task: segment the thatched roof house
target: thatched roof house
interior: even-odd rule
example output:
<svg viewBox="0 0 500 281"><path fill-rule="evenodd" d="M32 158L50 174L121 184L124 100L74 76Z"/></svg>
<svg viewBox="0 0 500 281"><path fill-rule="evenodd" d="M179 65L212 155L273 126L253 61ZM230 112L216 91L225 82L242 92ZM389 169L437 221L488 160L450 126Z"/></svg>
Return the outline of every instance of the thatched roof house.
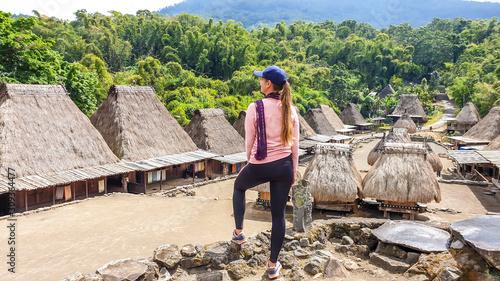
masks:
<svg viewBox="0 0 500 281"><path fill-rule="evenodd" d="M193 117L188 125L184 129L188 134L197 146L198 148L219 154L223 156L243 152L245 151L244 140L225 118L224 111L219 108L207 108L205 109L198 109L194 111Z"/></svg>
<svg viewBox="0 0 500 281"><path fill-rule="evenodd" d="M74 169L78 169L114 163L119 161L106 144L98 131L94 128L89 120L78 108L70 98L63 86L57 85L33 85L3 84L0 89L0 120L2 120L0 128L0 140L2 151L0 159L2 174L8 167L15 168L17 178L38 174L45 174Z"/></svg>
<svg viewBox="0 0 500 281"><path fill-rule="evenodd" d="M352 158L352 151L348 144L317 144L315 155L305 171L304 178L310 182L311 194L314 199L315 203L327 203L352 202L361 195L362 187L362 178Z"/></svg>
<svg viewBox="0 0 500 281"><path fill-rule="evenodd" d="M94 128L89 120L72 101L63 86L57 85L36 85L2 84L0 88L0 138L1 148L0 167L2 175L0 179L0 196L8 195L7 171L14 168L16 193L15 199L16 211L22 211L43 206L50 205L84 196L106 192L108 186L107 178L113 176L119 177L135 170L121 163L109 148L100 133ZM0 216L3 211L0 205ZM0 202L5 202L2 196Z"/></svg>
<svg viewBox="0 0 500 281"><path fill-rule="evenodd" d="M487 141L491 141L495 138L500 135L500 107L493 107L487 115L480 121L465 133L463 137L472 139L477 140Z"/></svg>
<svg viewBox="0 0 500 281"><path fill-rule="evenodd" d="M345 109L342 112L339 117L344 124L351 125L360 125L367 124L366 120L363 117L357 108L355 104L351 103L349 103Z"/></svg>
<svg viewBox="0 0 500 281"><path fill-rule="evenodd" d="M401 118L400 117L393 126L393 128L402 128L406 129L408 133L412 134L417 132L417 127L414 122L409 116L407 113L403 114Z"/></svg>
<svg viewBox="0 0 500 281"><path fill-rule="evenodd" d="M483 150L500 150L500 134L499 136L492 140Z"/></svg>
<svg viewBox="0 0 500 281"><path fill-rule="evenodd" d="M234 124L233 123L233 127L244 139L245 137L245 126L246 110L242 110L244 111L240 111L239 114L238 118Z"/></svg>
<svg viewBox="0 0 500 281"><path fill-rule="evenodd" d="M388 116L393 118L396 122L404 113L408 114L411 118L415 120L419 123L426 122L427 118L426 114L419 100L417 95L408 94L406 95L402 95L400 100L398 104L392 114Z"/></svg>
<svg viewBox="0 0 500 281"><path fill-rule="evenodd" d="M335 135L337 134L336 130L344 129L344 125L343 123L333 109L326 105L318 105L317 108L310 109L304 117L307 122L314 130L317 134L328 135Z"/></svg>
<svg viewBox="0 0 500 281"><path fill-rule="evenodd" d="M102 135L111 149L120 159L128 161L136 161L165 156L184 153L199 150L195 144L157 97L153 88L146 86L125 86L113 85L110 89L106 99L89 119Z"/></svg>
<svg viewBox="0 0 500 281"><path fill-rule="evenodd" d="M395 92L391 85L389 83L381 92L377 94L378 98L381 99L385 99L383 98L394 96Z"/></svg>
<svg viewBox="0 0 500 281"><path fill-rule="evenodd" d="M439 185L430 163L426 158L428 155L427 149L423 144L411 143L385 143L382 155L368 173L363 180L363 197L369 197L387 201L406 203L413 202L427 203L433 200L440 203L441 195Z"/></svg>
<svg viewBox="0 0 500 281"><path fill-rule="evenodd" d="M472 102L468 102L462 109L456 117L455 119L458 124L469 125L474 125L481 121L481 117L476 107Z"/></svg>
<svg viewBox="0 0 500 281"><path fill-rule="evenodd" d="M313 137L317 136L316 132L314 130L308 123L304 117L300 115L300 112L298 108L296 107L295 107L299 121L299 125L300 135L301 139L308 137Z"/></svg>
<svg viewBox="0 0 500 281"><path fill-rule="evenodd" d="M410 137L407 132L406 128L393 128L386 136L385 132L383 137L375 146L370 152L368 156L367 161L369 165L373 166L377 160L378 160L382 153L384 148L384 144L387 142L394 143L410 143L411 141Z"/></svg>

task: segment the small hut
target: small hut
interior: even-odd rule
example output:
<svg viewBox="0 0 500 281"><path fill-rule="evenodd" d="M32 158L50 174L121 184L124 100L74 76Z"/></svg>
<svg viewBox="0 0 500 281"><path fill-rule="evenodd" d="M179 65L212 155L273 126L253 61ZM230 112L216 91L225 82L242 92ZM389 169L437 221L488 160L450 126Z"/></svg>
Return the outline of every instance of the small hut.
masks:
<svg viewBox="0 0 500 281"><path fill-rule="evenodd" d="M362 183L362 178L352 158L352 151L349 145L345 144L318 144L315 150L315 155L305 171L304 178L310 182L311 194L314 199L315 208L344 211L357 210L358 198L361 198Z"/></svg>
<svg viewBox="0 0 500 281"><path fill-rule="evenodd" d="M476 107L472 102L468 102L462 109L456 118L452 118L448 119L447 124L447 129L448 133L451 133L457 131L464 134L476 124L481 121L481 117Z"/></svg>
<svg viewBox="0 0 500 281"><path fill-rule="evenodd" d="M318 105L318 107L309 110L307 114L304 117L307 122L314 131L318 134L326 135L330 136L338 134L336 130L340 130L344 129L344 125L338 116L333 109L326 105Z"/></svg>
<svg viewBox="0 0 500 281"><path fill-rule="evenodd" d="M486 116L464 134L463 136L469 138L479 140L491 141L495 138L500 135L500 107L493 107Z"/></svg>
<svg viewBox="0 0 500 281"><path fill-rule="evenodd" d="M198 148L221 155L223 157L217 157L215 161L210 161L207 168L207 177L212 178L219 176L223 176L239 172L247 162L245 150L245 141L226 119L223 110L219 108L207 108L205 109L196 109L191 120L184 129L195 143Z"/></svg>
<svg viewBox="0 0 500 281"><path fill-rule="evenodd" d="M380 140L370 152L368 156L367 161L370 166L373 166L377 160L378 160L382 153L384 148L384 144L387 142L394 143L410 143L411 140L407 132L406 128L393 128L386 136L384 132L384 137Z"/></svg>
<svg viewBox="0 0 500 281"><path fill-rule="evenodd" d="M389 83L381 92L377 94L377 96L379 99L383 99L387 97L391 97L394 96L395 92L391 85Z"/></svg>
<svg viewBox="0 0 500 281"><path fill-rule="evenodd" d="M404 113L401 118L398 119L394 125L393 128L402 128L406 129L409 134L413 134L417 132L417 127L413 121L409 116L408 114Z"/></svg>
<svg viewBox="0 0 500 281"><path fill-rule="evenodd" d="M0 168L2 175L0 182L0 206L4 207L8 206L8 191L7 173L10 168L15 177L15 211L18 212L101 194L111 191L124 191L120 179L134 170L122 164L109 148L98 131L94 128L89 120L72 101L62 85L26 85L5 83L0 86L0 141L2 149L0 160ZM118 177L118 182L111 181L112 177Z"/></svg>
<svg viewBox="0 0 500 281"><path fill-rule="evenodd" d="M243 110L239 112L238 120L237 118L236 122L233 124L233 128L244 138L245 138L245 126L246 110Z"/></svg>
<svg viewBox="0 0 500 281"><path fill-rule="evenodd" d="M205 178L205 168L207 160L219 155L198 149L196 145L172 115L168 111L158 98L153 88L146 86L127 86L113 85L110 89L106 99L89 119L101 134L108 145L118 158L124 161L129 165L137 169L137 174L129 179L130 191L136 193L145 193L149 189L161 189L166 182L172 180L191 177Z"/></svg>
<svg viewBox="0 0 500 281"><path fill-rule="evenodd" d="M417 124L421 124L427 122L427 117L425 112L419 100L417 95L408 94L406 95L402 95L400 100L398 104L392 114L387 116L392 118L394 123L400 118L401 118L404 113L408 114L413 121Z"/></svg>
<svg viewBox="0 0 500 281"><path fill-rule="evenodd" d="M410 218L413 219L414 215L423 209L416 203L427 203L433 200L440 203L441 197L439 185L434 173L431 165L427 159L428 155L428 151L424 144L410 143L392 143L386 142L381 156L367 174L363 180L363 197L371 197L383 202L379 209L384 211L385 218L389 216L389 212L400 212L410 214Z"/></svg>
<svg viewBox="0 0 500 281"><path fill-rule="evenodd" d="M342 112L340 116L339 116L342 121L344 124L356 126L356 130L359 132L370 131L372 126L375 124L371 123L368 123L363 117L357 108L355 104L351 103L342 111Z"/></svg>

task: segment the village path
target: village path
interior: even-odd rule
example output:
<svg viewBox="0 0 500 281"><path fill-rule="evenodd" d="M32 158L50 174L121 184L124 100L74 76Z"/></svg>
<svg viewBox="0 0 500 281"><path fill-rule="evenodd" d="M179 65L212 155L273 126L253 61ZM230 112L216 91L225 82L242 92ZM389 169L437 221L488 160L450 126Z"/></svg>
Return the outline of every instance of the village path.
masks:
<svg viewBox="0 0 500 281"><path fill-rule="evenodd" d="M444 114L443 115L440 120L434 123L427 126L422 127L422 130L430 130L430 126L433 129L435 129L446 125L449 118L454 118L456 105L449 100L443 100L442 102L445 108Z"/></svg>

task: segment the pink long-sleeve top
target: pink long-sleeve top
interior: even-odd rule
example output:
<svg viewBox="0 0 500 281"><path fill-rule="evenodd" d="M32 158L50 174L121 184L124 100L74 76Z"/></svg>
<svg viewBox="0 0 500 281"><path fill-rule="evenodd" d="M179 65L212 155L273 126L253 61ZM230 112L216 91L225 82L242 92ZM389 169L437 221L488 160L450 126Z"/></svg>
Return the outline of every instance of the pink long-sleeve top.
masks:
<svg viewBox="0 0 500 281"><path fill-rule="evenodd" d="M262 164L272 162L287 157L291 152L293 161L293 172L296 173L298 164L299 126L299 122L297 114L294 107L291 108L291 112L293 131L293 142L292 147L286 144L282 145L281 141L282 119L282 112L281 101L271 98L263 99L265 120L267 145L267 157L262 160L258 160L254 157L257 151L257 137L256 106L254 102L248 106L245 122L246 140L246 150L248 162L254 164Z"/></svg>

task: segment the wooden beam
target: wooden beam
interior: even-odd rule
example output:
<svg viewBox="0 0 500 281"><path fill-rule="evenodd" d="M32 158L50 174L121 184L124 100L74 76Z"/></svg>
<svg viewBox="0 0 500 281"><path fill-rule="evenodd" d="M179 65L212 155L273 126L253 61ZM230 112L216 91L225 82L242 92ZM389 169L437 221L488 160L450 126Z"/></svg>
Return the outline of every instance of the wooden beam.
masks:
<svg viewBox="0 0 500 281"><path fill-rule="evenodd" d="M107 177L104 177L104 186L105 194L107 194Z"/></svg>
<svg viewBox="0 0 500 281"><path fill-rule="evenodd" d="M25 211L28 211L28 192L25 188Z"/></svg>
<svg viewBox="0 0 500 281"><path fill-rule="evenodd" d="M147 172L143 172L143 180L144 194L146 194L147 188L147 179L148 175L147 173L149 172L145 171Z"/></svg>
<svg viewBox="0 0 500 281"><path fill-rule="evenodd" d="M54 187L52 188L53 190L53 205L57 204L56 203L56 198L55 200L56 192L56 188L58 187Z"/></svg>
<svg viewBox="0 0 500 281"><path fill-rule="evenodd" d="M86 197L87 199L89 194L88 191L88 180L85 181L86 189Z"/></svg>
<svg viewBox="0 0 500 281"><path fill-rule="evenodd" d="M72 193L73 201L76 200L76 192L75 183L71 183L72 189Z"/></svg>
<svg viewBox="0 0 500 281"><path fill-rule="evenodd" d="M163 172L164 171L160 170L160 190L162 190L162 179L163 181L162 176Z"/></svg>

